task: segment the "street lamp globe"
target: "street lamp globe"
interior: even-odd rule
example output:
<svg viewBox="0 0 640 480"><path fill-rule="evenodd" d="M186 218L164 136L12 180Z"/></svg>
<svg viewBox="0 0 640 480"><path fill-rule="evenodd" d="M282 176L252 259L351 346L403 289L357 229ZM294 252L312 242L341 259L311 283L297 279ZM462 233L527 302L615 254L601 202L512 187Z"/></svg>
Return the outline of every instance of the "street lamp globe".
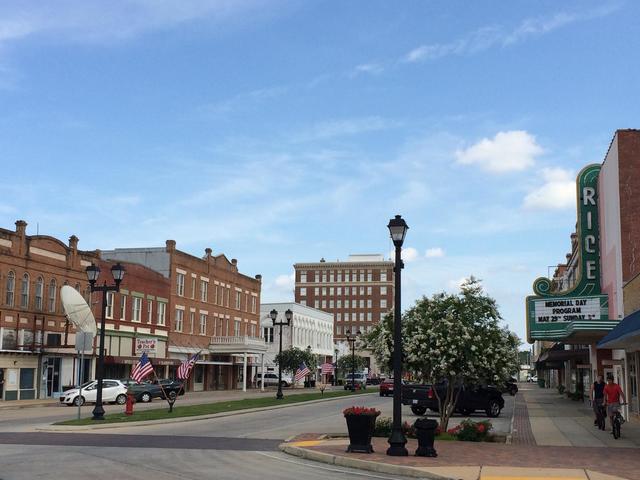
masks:
<svg viewBox="0 0 640 480"><path fill-rule="evenodd" d="M86 269L85 269L88 280L91 285L95 284L99 276L100 272L100 268L94 264L92 263L91 265L86 267Z"/></svg>
<svg viewBox="0 0 640 480"><path fill-rule="evenodd" d="M293 315L293 313L291 309L287 309L285 312L285 318L287 322L287 326L291 322Z"/></svg>
<svg viewBox="0 0 640 480"><path fill-rule="evenodd" d="M397 215L389 221L388 227L393 242L395 246L402 246L406 233L409 228L404 219L402 219L401 215Z"/></svg>
<svg viewBox="0 0 640 480"><path fill-rule="evenodd" d="M116 265L112 266L111 271L111 273L117 285L118 284L123 280L126 271L124 267L118 262Z"/></svg>
<svg viewBox="0 0 640 480"><path fill-rule="evenodd" d="M269 314L270 317L272 321L275 321L277 317L278 311L274 309L272 309Z"/></svg>

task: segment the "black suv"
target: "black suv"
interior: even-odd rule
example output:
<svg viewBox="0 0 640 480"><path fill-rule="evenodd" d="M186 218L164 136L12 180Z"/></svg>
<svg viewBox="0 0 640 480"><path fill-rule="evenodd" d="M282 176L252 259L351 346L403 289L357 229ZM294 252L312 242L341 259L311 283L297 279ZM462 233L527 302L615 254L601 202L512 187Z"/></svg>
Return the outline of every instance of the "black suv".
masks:
<svg viewBox="0 0 640 480"><path fill-rule="evenodd" d="M454 395L459 392L458 399L454 410L468 416L479 409L485 411L487 416L492 417L498 417L504 405L504 400L500 391L495 386L490 386L471 385L460 387L455 389ZM427 408L436 412L439 410L438 399L433 389L436 388L439 398L445 398L446 389L444 384L429 385L411 384L403 385L402 394L402 403L406 405L410 405L413 413L417 415L425 415Z"/></svg>

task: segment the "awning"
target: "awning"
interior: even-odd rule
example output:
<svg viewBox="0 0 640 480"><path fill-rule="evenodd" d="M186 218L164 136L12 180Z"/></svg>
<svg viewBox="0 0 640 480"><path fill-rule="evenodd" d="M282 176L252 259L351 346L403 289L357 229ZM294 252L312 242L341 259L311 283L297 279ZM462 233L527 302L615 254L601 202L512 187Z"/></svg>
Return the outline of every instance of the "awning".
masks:
<svg viewBox="0 0 640 480"><path fill-rule="evenodd" d="M582 363L587 363L589 360L589 349L583 349L565 350L563 344L557 344L552 348L542 353L537 360L536 365L539 368L553 369L562 368L565 361L572 360Z"/></svg>
<svg viewBox="0 0 640 480"><path fill-rule="evenodd" d="M611 331L601 340L597 344L597 348L604 348L608 349L612 348L627 349L640 346L640 309L626 317Z"/></svg>

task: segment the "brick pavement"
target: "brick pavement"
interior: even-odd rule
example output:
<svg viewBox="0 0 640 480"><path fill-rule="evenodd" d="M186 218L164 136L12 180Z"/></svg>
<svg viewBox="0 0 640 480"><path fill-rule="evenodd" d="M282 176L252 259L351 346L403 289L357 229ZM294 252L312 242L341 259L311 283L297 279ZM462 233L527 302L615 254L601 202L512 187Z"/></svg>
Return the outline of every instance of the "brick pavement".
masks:
<svg viewBox="0 0 640 480"><path fill-rule="evenodd" d="M523 395L520 393L516 395L515 401L512 436L512 444L517 445L534 445L536 444L531 425L528 412L528 409Z"/></svg>
<svg viewBox="0 0 640 480"><path fill-rule="evenodd" d="M638 480L640 476L640 449L618 448L571 447L519 445L445 441L436 442L437 458L411 457L389 457L385 453L388 446L386 438L373 438L374 454L345 454L345 445L328 444L313 446L305 446L306 449L363 460L415 467L487 466L531 467L536 468L564 468L587 469L632 480ZM416 440L409 440L407 447L412 456L417 446Z"/></svg>

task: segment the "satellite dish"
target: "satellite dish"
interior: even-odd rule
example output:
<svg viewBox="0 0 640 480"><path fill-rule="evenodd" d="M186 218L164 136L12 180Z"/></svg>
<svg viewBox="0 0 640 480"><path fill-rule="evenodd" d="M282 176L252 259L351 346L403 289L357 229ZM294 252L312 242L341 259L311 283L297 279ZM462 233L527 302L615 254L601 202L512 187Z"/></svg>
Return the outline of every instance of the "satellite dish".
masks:
<svg viewBox="0 0 640 480"><path fill-rule="evenodd" d="M61 299L64 311L67 317L76 327L80 331L90 333L95 336L97 331L95 319L90 307L80 293L74 288L68 285L61 287Z"/></svg>

